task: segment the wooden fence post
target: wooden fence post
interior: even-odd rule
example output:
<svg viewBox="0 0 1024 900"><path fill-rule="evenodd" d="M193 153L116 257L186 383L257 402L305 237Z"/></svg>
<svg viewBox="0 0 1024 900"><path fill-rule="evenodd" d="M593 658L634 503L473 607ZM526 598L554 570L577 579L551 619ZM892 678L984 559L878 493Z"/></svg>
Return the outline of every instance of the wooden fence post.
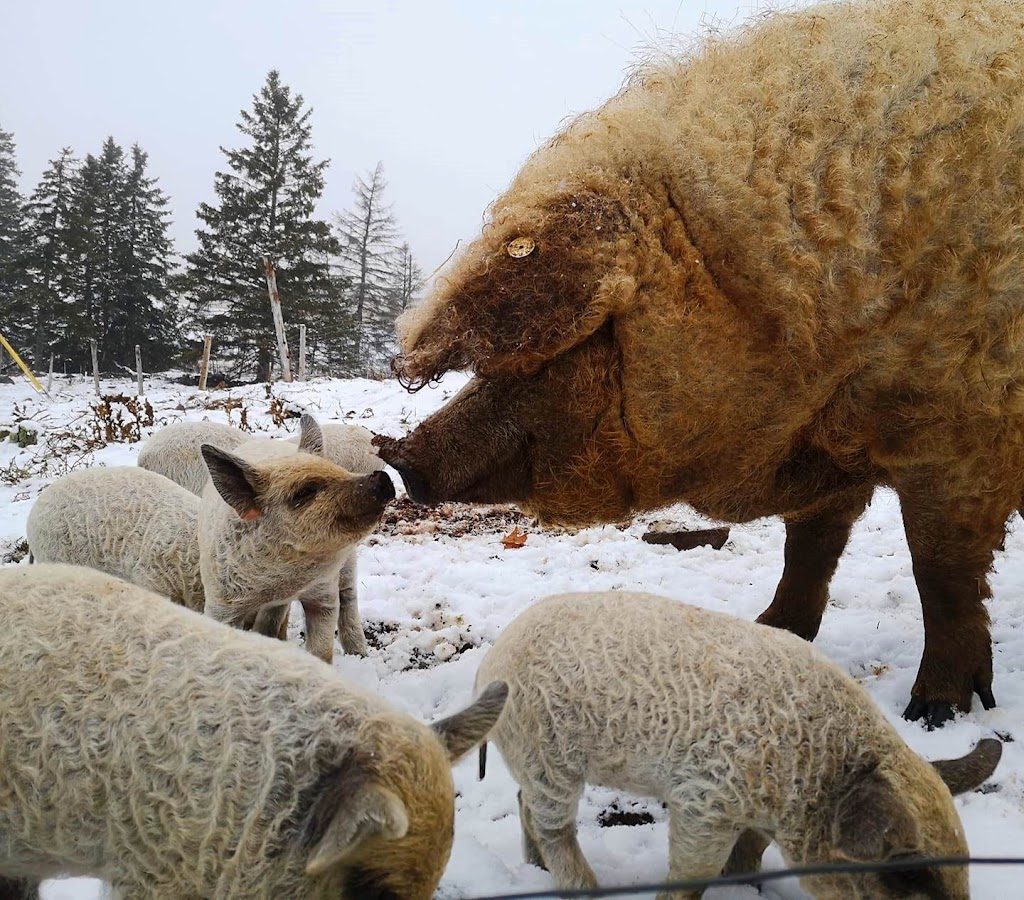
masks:
<svg viewBox="0 0 1024 900"><path fill-rule="evenodd" d="M137 375L138 387L137 396L144 396L142 361L141 350L140 345L135 345L135 354L137 370Z"/></svg>
<svg viewBox="0 0 1024 900"><path fill-rule="evenodd" d="M54 371L54 354L51 353L50 358L46 390L47 394L49 394L51 389Z"/></svg>
<svg viewBox="0 0 1024 900"><path fill-rule="evenodd" d="M299 324L299 350L298 373L298 381L306 381L306 324Z"/></svg>
<svg viewBox="0 0 1024 900"><path fill-rule="evenodd" d="M206 391L210 355L212 339L212 335L206 334L204 337L204 345L199 380L199 391Z"/></svg>
<svg viewBox="0 0 1024 900"><path fill-rule="evenodd" d="M97 396L100 396L100 385L98 359L98 348L96 339L90 339L94 383Z"/></svg>
<svg viewBox="0 0 1024 900"><path fill-rule="evenodd" d="M277 287L275 270L269 256L264 256L263 259L269 297L271 304L278 350L282 369L282 380L288 383L292 382L292 377L284 328L279 291Z"/></svg>

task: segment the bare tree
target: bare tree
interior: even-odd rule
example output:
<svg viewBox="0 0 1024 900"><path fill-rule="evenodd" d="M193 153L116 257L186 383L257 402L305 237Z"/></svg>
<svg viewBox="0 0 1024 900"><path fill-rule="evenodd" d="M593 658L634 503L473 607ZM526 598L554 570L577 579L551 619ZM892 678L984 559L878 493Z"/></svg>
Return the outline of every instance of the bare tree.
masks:
<svg viewBox="0 0 1024 900"><path fill-rule="evenodd" d="M368 179L357 177L354 185L355 203L351 210L336 214L335 225L340 244L339 265L348 282L353 331L352 364L356 370L365 371L381 361L373 357L379 355L380 345L391 337L396 310L395 274L396 244L398 237L398 228L390 206L384 203L385 182L382 163L378 163Z"/></svg>

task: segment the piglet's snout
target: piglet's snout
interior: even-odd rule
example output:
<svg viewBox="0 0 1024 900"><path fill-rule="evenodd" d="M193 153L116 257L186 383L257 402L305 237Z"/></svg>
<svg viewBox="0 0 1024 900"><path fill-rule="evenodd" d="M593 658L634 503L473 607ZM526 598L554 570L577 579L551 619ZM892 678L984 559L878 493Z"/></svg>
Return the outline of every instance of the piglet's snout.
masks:
<svg viewBox="0 0 1024 900"><path fill-rule="evenodd" d="M354 477L347 483L339 514L340 521L370 526L378 519L388 502L395 497L395 488L390 478L382 470L364 476Z"/></svg>
<svg viewBox="0 0 1024 900"><path fill-rule="evenodd" d="M364 485L360 487L372 498L380 503L381 508L396 496L395 487L389 476L384 471L376 471L364 477Z"/></svg>

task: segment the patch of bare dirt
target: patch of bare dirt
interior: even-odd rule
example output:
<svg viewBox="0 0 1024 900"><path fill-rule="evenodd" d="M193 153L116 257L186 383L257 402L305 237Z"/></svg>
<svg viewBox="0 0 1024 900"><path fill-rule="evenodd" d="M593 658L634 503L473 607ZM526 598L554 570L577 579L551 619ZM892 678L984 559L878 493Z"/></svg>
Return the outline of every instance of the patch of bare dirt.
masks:
<svg viewBox="0 0 1024 900"><path fill-rule="evenodd" d="M481 506L452 502L433 507L420 506L404 496L389 503L374 534L389 536L422 534L437 537L462 537L470 535L507 534L518 527L519 531L528 533L541 531L535 520L514 507L505 505Z"/></svg>

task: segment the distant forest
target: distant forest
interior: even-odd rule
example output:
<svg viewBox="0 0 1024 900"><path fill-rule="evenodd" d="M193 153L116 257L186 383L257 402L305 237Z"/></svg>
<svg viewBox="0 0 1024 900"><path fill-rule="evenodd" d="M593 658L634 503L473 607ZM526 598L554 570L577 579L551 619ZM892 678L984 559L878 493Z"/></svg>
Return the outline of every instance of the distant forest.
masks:
<svg viewBox="0 0 1024 900"><path fill-rule="evenodd" d="M311 150L311 109L272 71L236 125L242 137L236 149L221 148L225 167L213 175L216 203L199 205L198 249L179 258L168 235L170 201L150 169L146 150L135 144L127 151L110 136L97 153L81 158L65 147L48 165L31 197L19 192L15 136L0 127L0 331L38 373L47 371L53 355L56 371L79 371L90 367L90 340L97 341L101 370L135 367L134 345L143 347L144 366L149 372L194 365L204 333L213 334L217 369L241 380L268 380L278 363L274 329L262 257L273 260L293 363L299 324L307 326L307 369L340 377L384 373L394 352L394 320L420 292L423 278L390 208L382 163L354 182L354 205L325 221L313 217L330 160L315 160Z"/></svg>

